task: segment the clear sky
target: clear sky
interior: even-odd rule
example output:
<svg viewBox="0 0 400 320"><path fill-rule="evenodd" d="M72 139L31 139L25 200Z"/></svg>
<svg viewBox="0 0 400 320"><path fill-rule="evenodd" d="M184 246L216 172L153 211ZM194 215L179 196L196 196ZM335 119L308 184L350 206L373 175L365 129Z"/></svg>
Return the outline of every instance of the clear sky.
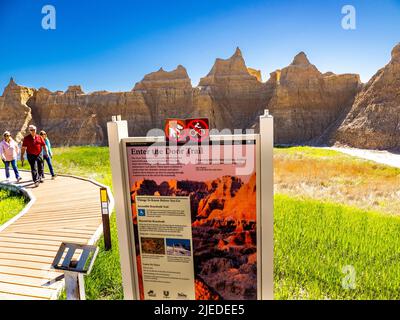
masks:
<svg viewBox="0 0 400 320"><path fill-rule="evenodd" d="M159 69L172 70L179 64L186 66L193 85L197 85L200 78L208 73L217 57L224 58L231 56L237 45L241 48L248 66L262 70L264 82L268 77L270 72L288 65L298 51L305 51L310 59L322 72L331 71L338 73L359 73L364 82L389 61L392 47L400 41L400 0L345 0L302 1L234 0L203 0L199 1L183 0L148 1L54 0L0 0L0 94L12 75L19 84L38 88L43 86L53 90L65 90L70 84L81 84L85 92L98 90L121 91L131 90L135 83L141 80L145 74ZM356 7L356 30L344 30L341 25L342 16L341 9L346 3ZM52 4L56 9L56 30L44 30L40 24L44 15L40 12L45 4Z"/></svg>

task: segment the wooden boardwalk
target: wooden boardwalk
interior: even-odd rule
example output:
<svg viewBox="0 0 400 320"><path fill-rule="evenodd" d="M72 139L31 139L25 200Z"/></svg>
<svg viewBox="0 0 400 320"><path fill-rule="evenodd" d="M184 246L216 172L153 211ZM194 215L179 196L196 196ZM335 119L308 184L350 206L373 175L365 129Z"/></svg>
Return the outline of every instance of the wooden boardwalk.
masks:
<svg viewBox="0 0 400 320"><path fill-rule="evenodd" d="M51 264L62 241L85 244L94 244L102 232L102 223L100 205L99 185L94 182L73 177L59 176L54 180L50 180L50 176L46 175L46 180L37 188L32 188L32 180L29 172L21 172L23 179L19 186L24 188L33 198L27 207L25 211L7 223L0 227L0 300L9 299L56 299L63 287L64 281L54 281L54 279L62 273L51 269ZM4 178L4 170L0 169L0 183Z"/></svg>

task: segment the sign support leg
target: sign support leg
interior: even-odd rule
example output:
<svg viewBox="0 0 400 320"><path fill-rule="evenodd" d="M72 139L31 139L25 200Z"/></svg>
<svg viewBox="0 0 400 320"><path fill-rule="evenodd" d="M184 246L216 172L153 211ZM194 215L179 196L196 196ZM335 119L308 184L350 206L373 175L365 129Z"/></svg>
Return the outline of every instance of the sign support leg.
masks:
<svg viewBox="0 0 400 320"><path fill-rule="evenodd" d="M274 246L273 241L274 221L273 216L274 204L273 187L274 189L273 172L273 142L274 138L273 125L273 117L269 114L268 110L265 110L265 114L260 117L260 129L261 151L261 241L262 259L261 263L262 271L261 275L262 285L262 300L273 300L274 282L273 275L274 267L273 269Z"/></svg>
<svg viewBox="0 0 400 320"><path fill-rule="evenodd" d="M123 282L124 296L124 300L132 300L137 299L135 290L134 263L130 258L134 256L132 252L133 249L130 237L131 222L128 215L126 213L127 208L125 206L125 190L122 182L125 181L125 177L122 163L123 161L121 146L121 140L128 137L128 125L127 121L121 121L119 117L113 117L113 121L107 123L108 138L109 142L110 161L112 173L112 179L114 190L115 207L118 233L122 281Z"/></svg>
<svg viewBox="0 0 400 320"><path fill-rule="evenodd" d="M64 271L65 277L65 285L67 300L86 300L85 294L84 279L84 275L81 273L74 272L68 271Z"/></svg>

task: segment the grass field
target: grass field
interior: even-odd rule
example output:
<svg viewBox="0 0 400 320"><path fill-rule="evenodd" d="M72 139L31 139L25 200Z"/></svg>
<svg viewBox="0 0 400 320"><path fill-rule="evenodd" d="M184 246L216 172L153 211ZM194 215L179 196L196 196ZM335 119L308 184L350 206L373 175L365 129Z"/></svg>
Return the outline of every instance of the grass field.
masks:
<svg viewBox="0 0 400 320"><path fill-rule="evenodd" d="M310 148L284 148L275 150L275 186L278 193L275 198L275 299L400 299L400 217L395 215L399 204L395 196L399 191L400 170L357 159L334 151ZM55 148L54 162L56 169L60 172L92 177L103 183L111 185L111 179L108 158L108 149L96 147ZM115 217L112 218L113 251L104 252L102 240L99 241L100 252L91 275L86 278L87 299L122 299L122 294ZM379 200L374 199L379 194Z"/></svg>
<svg viewBox="0 0 400 320"><path fill-rule="evenodd" d="M387 216L373 212L367 212L352 207L312 200L298 200L279 194L275 199L275 294L278 299L400 299L400 217Z"/></svg>
<svg viewBox="0 0 400 320"><path fill-rule="evenodd" d="M7 190L0 189L0 226L6 222L17 214L23 209L26 204L24 198L11 192Z"/></svg>

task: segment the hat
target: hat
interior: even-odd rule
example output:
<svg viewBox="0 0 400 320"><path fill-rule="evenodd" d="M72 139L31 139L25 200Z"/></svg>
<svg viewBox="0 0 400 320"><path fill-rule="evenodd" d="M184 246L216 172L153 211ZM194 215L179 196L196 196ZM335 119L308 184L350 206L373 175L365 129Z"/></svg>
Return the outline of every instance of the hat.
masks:
<svg viewBox="0 0 400 320"><path fill-rule="evenodd" d="M39 134L42 135L47 135L47 133L43 130L41 130Z"/></svg>
<svg viewBox="0 0 400 320"><path fill-rule="evenodd" d="M3 137L7 135L11 135L9 131L5 131L3 134Z"/></svg>
<svg viewBox="0 0 400 320"><path fill-rule="evenodd" d="M31 129L36 130L37 129L36 126L32 125L29 125L28 129L31 130Z"/></svg>

